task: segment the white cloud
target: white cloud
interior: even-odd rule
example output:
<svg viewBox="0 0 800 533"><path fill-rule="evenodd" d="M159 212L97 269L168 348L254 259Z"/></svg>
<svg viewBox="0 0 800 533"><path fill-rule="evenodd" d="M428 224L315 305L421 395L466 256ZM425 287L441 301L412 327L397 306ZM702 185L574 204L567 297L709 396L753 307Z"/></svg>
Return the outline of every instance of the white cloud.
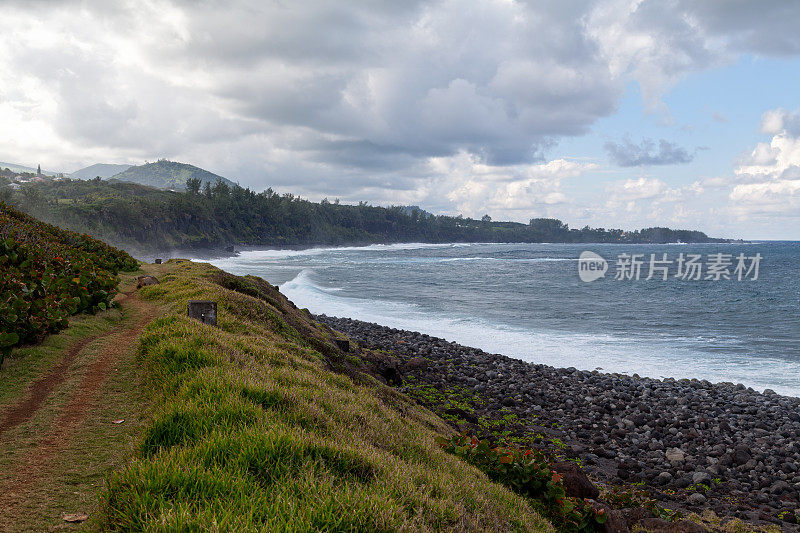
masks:
<svg viewBox="0 0 800 533"><path fill-rule="evenodd" d="M457 211L468 216L477 217L488 212L496 218L501 215L518 220L522 220L549 212L549 206L568 203L568 199L562 190L562 182L597 168L597 164L558 159L539 164L512 166L498 166L482 163L476 156L462 152L454 156L432 158L429 162L430 171L437 177L437 187L454 205Z"/></svg>
<svg viewBox="0 0 800 533"><path fill-rule="evenodd" d="M800 115L780 109L767 111L762 118L761 129L764 133L774 135L768 143L760 143L748 154L743 157L734 172L738 183L731 192L729 197L733 203L735 211L741 218L753 214L768 214L800 217Z"/></svg>
<svg viewBox="0 0 800 533"><path fill-rule="evenodd" d="M784 109L779 108L774 110L769 110L763 114L760 128L763 133L772 135L783 134L787 134L793 136L800 136L800 113L794 112L790 112Z"/></svg>
<svg viewBox="0 0 800 533"><path fill-rule="evenodd" d="M0 159L65 170L103 161L136 163L161 156L192 162L260 190L268 186L317 198L335 196L378 203L417 203L472 215L487 211L520 217L527 209L567 213L570 205L565 179L597 169L549 154L561 137L585 134L601 118L615 113L628 83L638 82L651 109L663 109L661 95L688 73L732 61L742 53L779 56L800 53L800 35L792 26L800 14L800 2L696 2L685 0L596 0L591 2L479 0L350 3L327 0L293 3L244 0L105 2L100 0L4 1L0 5L3 28L0 45ZM798 117L778 109L764 118L763 127L774 139L758 146L737 171L739 185L793 181ZM609 188L626 207L701 194L648 177L630 180ZM738 206L759 195L742 188L734 198Z"/></svg>
<svg viewBox="0 0 800 533"><path fill-rule="evenodd" d="M250 148L249 136L287 138L285 128L294 128L300 144L285 146L304 158L315 158L341 168L375 168L382 158L386 169L396 169L430 157L452 155L464 149L498 165L532 162L555 136L582 134L599 118L613 113L628 79L638 80L651 102L685 73L708 66L722 57L719 35L740 35L742 18L728 12L752 11L744 4L715 9L693 7L692 3L618 0L543 5L509 1L382 2L359 5L321 0L305 4L268 4L252 1L194 3L162 0L128 3L63 1L42 3L6 2L0 8L6 29L0 37L0 64L4 88L38 85L39 90L4 94L3 107L20 106L32 98L53 142L53 159L61 160L105 147L105 153L150 158L163 155L178 157L198 143L231 148L231 138ZM341 139L376 148L371 157L341 152ZM25 158L39 151L15 144ZM15 126L25 118L6 114ZM768 7L762 10L767 17L775 10Z"/></svg>
<svg viewBox="0 0 800 533"><path fill-rule="evenodd" d="M800 180L779 180L771 182L756 183L737 185L731 193L731 199L738 204L743 213L757 212L778 213L783 213L795 216L800 216Z"/></svg>
<svg viewBox="0 0 800 533"><path fill-rule="evenodd" d="M610 196L609 201L615 203L623 203L636 200L647 199L653 198L663 193L667 188L666 183L661 180L656 178L641 177L636 179L631 178L626 180L614 182L610 184L606 187L606 191Z"/></svg>

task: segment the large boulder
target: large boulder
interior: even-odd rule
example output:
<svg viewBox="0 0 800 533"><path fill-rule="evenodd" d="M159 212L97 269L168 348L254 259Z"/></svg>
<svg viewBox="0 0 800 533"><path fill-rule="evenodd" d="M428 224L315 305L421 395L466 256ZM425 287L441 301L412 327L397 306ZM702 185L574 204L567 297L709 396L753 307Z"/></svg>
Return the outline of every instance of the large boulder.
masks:
<svg viewBox="0 0 800 533"><path fill-rule="evenodd" d="M380 378L390 385L397 386L402 385L403 379L400 369L400 359L385 353L371 350L365 350L362 357L372 365L369 369L370 373Z"/></svg>
<svg viewBox="0 0 800 533"><path fill-rule="evenodd" d="M675 464L682 464L685 460L685 453L679 448L667 448L665 455L668 462Z"/></svg>
<svg viewBox="0 0 800 533"><path fill-rule="evenodd" d="M147 276L137 276L137 290L145 286L154 285L158 284L159 280L153 276L145 275Z"/></svg>
<svg viewBox="0 0 800 533"><path fill-rule="evenodd" d="M563 482L565 489L566 495L571 497L595 499L599 496L599 491L591 481L575 462L567 461L552 464L552 469L563 476Z"/></svg>
<svg viewBox="0 0 800 533"><path fill-rule="evenodd" d="M601 526L601 530L605 533L630 533L631 530L628 525L622 510L617 510L599 502L591 502L593 507L597 510L601 510L605 512L607 519L605 523Z"/></svg>

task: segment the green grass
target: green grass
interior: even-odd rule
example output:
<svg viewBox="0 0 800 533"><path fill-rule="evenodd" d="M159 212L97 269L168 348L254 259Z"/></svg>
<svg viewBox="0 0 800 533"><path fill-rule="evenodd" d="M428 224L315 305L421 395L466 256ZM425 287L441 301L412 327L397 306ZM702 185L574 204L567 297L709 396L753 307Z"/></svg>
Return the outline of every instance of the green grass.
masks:
<svg viewBox="0 0 800 533"><path fill-rule="evenodd" d="M99 528L109 530L371 531L547 531L553 529L523 498L488 480L483 473L439 449L434 440L437 433L452 434L445 423L407 398L357 372L354 363L334 348L331 331L315 323L265 282L249 277L235 283L209 265L171 262L161 284L142 289L143 296L164 306L163 316L149 325L141 337L139 361L145 371L147 393L156 399L151 416L136 444L136 459L108 477ZM185 307L187 299L208 299L218 301L218 329L187 319Z"/></svg>

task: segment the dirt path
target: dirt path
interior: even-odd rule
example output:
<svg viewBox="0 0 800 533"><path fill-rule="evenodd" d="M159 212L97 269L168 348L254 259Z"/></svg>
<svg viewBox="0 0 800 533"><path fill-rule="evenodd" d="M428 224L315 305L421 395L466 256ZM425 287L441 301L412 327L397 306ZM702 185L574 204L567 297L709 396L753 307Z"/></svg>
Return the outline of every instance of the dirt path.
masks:
<svg viewBox="0 0 800 533"><path fill-rule="evenodd" d="M134 292L117 298L127 316L120 325L102 334L81 340L66 351L62 359L47 375L35 381L26 397L0 415L0 437L9 430L29 421L59 392L59 388L71 377L81 373L76 385L68 394L61 408L56 411L44 433L35 438L35 443L13 463L11 471L5 473L0 480L0 529L15 523L25 502L48 484L54 471L64 461L58 455L71 444L73 436L79 433L92 410L98 407L103 385L107 379L112 366L122 358L132 355L135 343L144 328L157 314L157 308L140 300ZM76 362L82 356L99 348L99 352L81 368L74 368Z"/></svg>
<svg viewBox="0 0 800 533"><path fill-rule="evenodd" d="M57 386L61 384L66 379L68 370L72 365L77 357L87 345L98 338L98 336L92 336L81 340L70 347L61 361L49 374L39 379L32 384L30 394L25 398L11 407L0 422L0 437L6 431L30 420Z"/></svg>

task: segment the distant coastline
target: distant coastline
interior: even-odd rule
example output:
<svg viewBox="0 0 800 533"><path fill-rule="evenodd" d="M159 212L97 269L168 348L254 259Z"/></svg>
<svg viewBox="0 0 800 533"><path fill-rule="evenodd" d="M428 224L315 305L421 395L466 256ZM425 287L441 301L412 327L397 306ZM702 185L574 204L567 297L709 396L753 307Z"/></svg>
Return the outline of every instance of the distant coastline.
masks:
<svg viewBox="0 0 800 533"><path fill-rule="evenodd" d="M410 242L441 243L457 242L574 243L694 243L727 242L732 240L711 237L698 230L654 227L631 230L582 227L578 230L557 219L533 218L527 223L492 220L487 214L480 219L458 216L434 215L413 206L380 207L367 204L349 205L333 201L312 202L289 194L280 195L270 189L259 193L219 180L215 185L193 178L186 181L186 190L167 190L116 180L74 180L37 179L16 188L0 185L0 199L44 221L90 235L127 250L141 257L164 250L190 250L201 253L246 247L271 247L275 248L383 244Z"/></svg>

